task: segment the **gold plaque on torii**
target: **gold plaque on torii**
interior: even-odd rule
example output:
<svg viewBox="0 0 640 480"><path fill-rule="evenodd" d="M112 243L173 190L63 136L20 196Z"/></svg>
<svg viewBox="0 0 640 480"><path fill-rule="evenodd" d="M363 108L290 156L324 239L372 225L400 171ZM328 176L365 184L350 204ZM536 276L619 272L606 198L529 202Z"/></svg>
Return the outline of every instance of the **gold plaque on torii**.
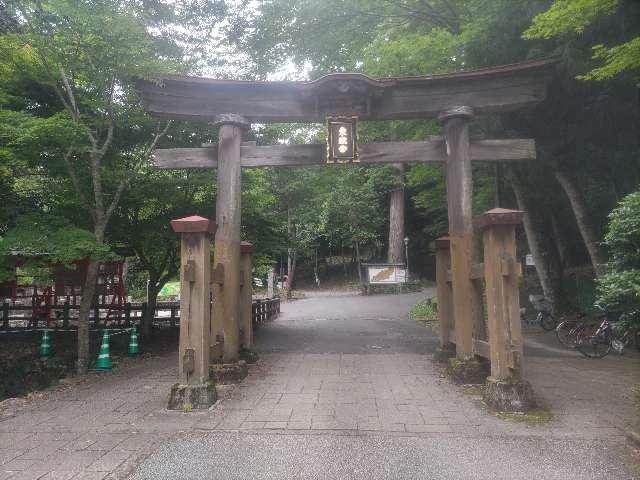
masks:
<svg viewBox="0 0 640 480"><path fill-rule="evenodd" d="M327 163L345 163L358 162L357 139L357 117L327 117Z"/></svg>

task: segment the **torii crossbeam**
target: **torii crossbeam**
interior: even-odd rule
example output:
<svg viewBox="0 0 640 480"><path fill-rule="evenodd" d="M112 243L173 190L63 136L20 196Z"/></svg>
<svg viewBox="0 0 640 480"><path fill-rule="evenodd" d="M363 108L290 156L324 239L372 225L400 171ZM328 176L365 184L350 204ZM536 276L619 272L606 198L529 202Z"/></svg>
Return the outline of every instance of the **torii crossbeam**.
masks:
<svg viewBox="0 0 640 480"><path fill-rule="evenodd" d="M241 144L240 155L241 167L248 167L312 166L326 163L327 147L322 144L290 145L256 146L255 142L245 142ZM427 141L405 142L384 142L359 145L359 162L365 164L443 162L447 159L444 138L435 138ZM507 140L481 140L470 143L470 156L473 161L528 160L536 159L535 141L531 139L509 139ZM157 149L154 153L154 162L156 167L164 169L203 168L218 168L218 145L214 144L198 148Z"/></svg>

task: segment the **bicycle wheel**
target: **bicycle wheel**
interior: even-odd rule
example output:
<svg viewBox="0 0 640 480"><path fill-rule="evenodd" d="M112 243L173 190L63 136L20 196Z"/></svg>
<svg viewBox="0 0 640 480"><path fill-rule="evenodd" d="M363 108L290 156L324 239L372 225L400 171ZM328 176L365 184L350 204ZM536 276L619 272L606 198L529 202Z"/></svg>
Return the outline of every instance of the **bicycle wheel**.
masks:
<svg viewBox="0 0 640 480"><path fill-rule="evenodd" d="M612 338L609 334L602 332L602 333L580 336L577 341L577 348L584 356L591 358L602 358L611 352L611 342Z"/></svg>
<svg viewBox="0 0 640 480"><path fill-rule="evenodd" d="M546 312L539 312L538 315L539 322L544 330L549 331L553 330L557 325L555 318L550 314Z"/></svg>
<svg viewBox="0 0 640 480"><path fill-rule="evenodd" d="M576 339L578 331L579 331L577 322L568 320L564 320L555 329L557 338L562 345L568 348L572 349L576 347Z"/></svg>

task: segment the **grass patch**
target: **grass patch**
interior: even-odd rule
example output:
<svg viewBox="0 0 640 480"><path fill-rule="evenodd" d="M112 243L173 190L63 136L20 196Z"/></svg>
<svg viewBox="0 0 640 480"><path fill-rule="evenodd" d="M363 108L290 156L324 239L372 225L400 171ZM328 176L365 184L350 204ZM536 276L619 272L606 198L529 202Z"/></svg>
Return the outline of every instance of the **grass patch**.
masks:
<svg viewBox="0 0 640 480"><path fill-rule="evenodd" d="M540 409L524 413L510 412L500 412L496 413L496 416L501 419L515 422L524 423L533 426L542 425L551 422L553 418L552 412L547 409Z"/></svg>
<svg viewBox="0 0 640 480"><path fill-rule="evenodd" d="M409 317L413 320L424 325L429 325L438 321L437 304L436 299L425 299L417 302L409 311Z"/></svg>

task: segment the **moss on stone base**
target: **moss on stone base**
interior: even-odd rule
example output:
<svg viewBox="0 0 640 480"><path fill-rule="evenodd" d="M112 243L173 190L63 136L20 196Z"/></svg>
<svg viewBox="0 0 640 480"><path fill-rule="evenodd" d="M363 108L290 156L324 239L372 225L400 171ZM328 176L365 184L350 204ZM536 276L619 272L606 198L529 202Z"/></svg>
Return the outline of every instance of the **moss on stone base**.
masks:
<svg viewBox="0 0 640 480"><path fill-rule="evenodd" d="M548 423L553 419L553 415L548 409L536 409L528 412L497 412L497 417L509 421L525 423L532 426L540 425Z"/></svg>
<svg viewBox="0 0 640 480"><path fill-rule="evenodd" d="M528 381L517 379L497 380L488 377L483 398L486 404L491 408L497 411L504 412L528 412L534 409L536 406L531 385Z"/></svg>
<svg viewBox="0 0 640 480"><path fill-rule="evenodd" d="M241 360L243 360L248 364L253 364L257 362L259 358L258 353L251 349L241 349L239 353Z"/></svg>
<svg viewBox="0 0 640 480"><path fill-rule="evenodd" d="M435 362L442 364L448 364L450 358L455 357L455 349L448 348L444 347L438 347L433 354L433 358Z"/></svg>
<svg viewBox="0 0 640 480"><path fill-rule="evenodd" d="M480 384L484 383L489 373L486 364L475 359L463 360L456 358L449 358L446 373L456 384Z"/></svg>
<svg viewBox="0 0 640 480"><path fill-rule="evenodd" d="M210 377L215 379L216 383L223 384L231 384L238 383L244 379L248 374L248 369L246 361L240 359L237 363L223 364L215 364L210 366Z"/></svg>
<svg viewBox="0 0 640 480"><path fill-rule="evenodd" d="M215 382L210 381L203 384L193 385L184 385L176 383L172 387L169 396L167 408L171 410L180 410L187 412L196 409L207 409L215 403L217 396L215 386Z"/></svg>

